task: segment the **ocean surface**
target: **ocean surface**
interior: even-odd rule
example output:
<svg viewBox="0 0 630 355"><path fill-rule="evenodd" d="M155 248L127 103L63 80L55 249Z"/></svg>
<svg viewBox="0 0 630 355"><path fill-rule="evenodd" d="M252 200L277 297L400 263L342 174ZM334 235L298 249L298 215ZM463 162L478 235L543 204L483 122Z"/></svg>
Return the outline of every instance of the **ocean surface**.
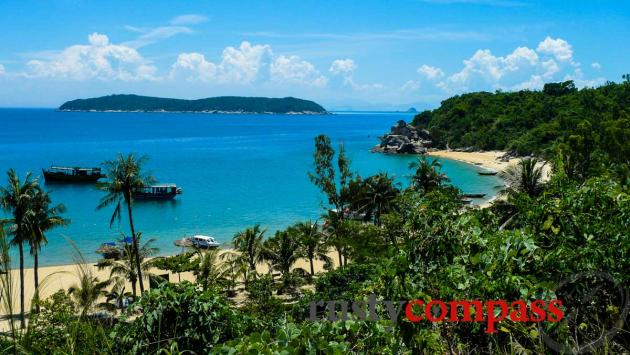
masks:
<svg viewBox="0 0 630 355"><path fill-rule="evenodd" d="M58 112L52 109L0 109L0 184L6 185L6 170L13 168L23 177L28 170L41 177L41 169L51 165L96 166L120 153L136 153L149 156L145 170L161 182L174 182L184 190L174 201L150 202L136 202L134 209L136 229L143 232L143 240L155 238L161 254L172 254L181 250L172 243L185 235L200 234L212 235L227 245L236 232L259 223L267 230L267 236L296 222L310 219L316 221L325 210L322 204L324 198L308 179L307 172L312 169L313 139L318 134L328 134L335 144L343 143L352 162L352 169L364 176L383 171L395 176L402 186L408 186L410 172L408 165L415 157L374 154L369 151L397 120L411 120L412 114L392 113L342 113L318 116L278 115L220 115L164 113L110 113ZM70 185L46 184L55 203L65 204L71 225L48 232L48 243L41 252L40 263L46 265L73 263L73 249L64 237L71 238L88 260L99 259L95 251L103 242L113 241L124 233L128 234L128 226L125 219L110 228L109 221L114 207L96 211L96 207L103 193L89 185ZM498 177L478 175L476 166L450 160L442 160L443 170L454 184L466 192L495 194L502 181ZM33 265L30 256L26 265Z"/></svg>

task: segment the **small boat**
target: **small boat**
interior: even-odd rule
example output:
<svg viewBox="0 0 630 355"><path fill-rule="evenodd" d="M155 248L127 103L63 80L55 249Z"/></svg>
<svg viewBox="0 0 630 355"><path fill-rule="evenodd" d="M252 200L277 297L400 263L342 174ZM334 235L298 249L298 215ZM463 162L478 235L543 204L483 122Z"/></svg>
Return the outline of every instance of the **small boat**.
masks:
<svg viewBox="0 0 630 355"><path fill-rule="evenodd" d="M174 184L159 184L157 185L151 185L138 188L133 191L133 197L138 200L169 200L182 193L182 189L178 187Z"/></svg>
<svg viewBox="0 0 630 355"><path fill-rule="evenodd" d="M478 171L479 176L480 175L487 176L497 175L498 173L498 171L490 170L486 170L484 171Z"/></svg>
<svg viewBox="0 0 630 355"><path fill-rule="evenodd" d="M185 247L194 247L204 249L216 248L220 246L220 243L216 241L213 237L209 236L201 235L195 235L191 237L186 237L182 239L174 241L176 246Z"/></svg>
<svg viewBox="0 0 630 355"><path fill-rule="evenodd" d="M462 197L467 198L481 198L485 197L486 194L484 193L470 193L466 194L463 194Z"/></svg>
<svg viewBox="0 0 630 355"><path fill-rule="evenodd" d="M470 199L461 199L460 202L464 204L471 204L473 201Z"/></svg>
<svg viewBox="0 0 630 355"><path fill-rule="evenodd" d="M72 182L95 183L100 179L106 177L102 172L100 168L90 168L72 167L52 166L48 169L42 169L44 177L46 181L67 182Z"/></svg>

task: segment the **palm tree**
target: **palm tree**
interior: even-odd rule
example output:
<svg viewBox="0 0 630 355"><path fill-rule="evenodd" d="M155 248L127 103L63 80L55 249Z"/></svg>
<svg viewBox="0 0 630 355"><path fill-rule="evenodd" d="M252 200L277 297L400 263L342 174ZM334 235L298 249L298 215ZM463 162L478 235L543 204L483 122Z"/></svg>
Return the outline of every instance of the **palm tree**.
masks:
<svg viewBox="0 0 630 355"><path fill-rule="evenodd" d="M227 269L225 264L220 260L220 251L215 249L206 251L198 250L197 253L197 265L193 273L197 277L197 282L201 284L204 291L208 289L209 286L213 286L218 284L222 284L226 282Z"/></svg>
<svg viewBox="0 0 630 355"><path fill-rule="evenodd" d="M393 208L395 198L400 194L400 190L395 185L394 180L385 173L381 173L364 180L364 192L361 197L359 203L362 205L361 210L365 212L366 218L371 216L375 225L380 226L381 219L381 215L388 212Z"/></svg>
<svg viewBox="0 0 630 355"><path fill-rule="evenodd" d="M106 308L108 307L97 303L99 297L108 295L106 290L112 280L100 281L91 272L86 269L90 266L84 265L79 267L78 276L78 282L71 286L68 290L68 295L71 295L77 306L81 311L81 317L83 317L95 308Z"/></svg>
<svg viewBox="0 0 630 355"><path fill-rule="evenodd" d="M330 259L327 254L327 247L325 243L325 236L319 229L318 224L309 222L300 222L289 228L290 232L296 234L299 241L302 254L309 259L311 276L314 276L315 272L313 263L315 259L318 259L326 262L330 262Z"/></svg>
<svg viewBox="0 0 630 355"><path fill-rule="evenodd" d="M233 237L233 242L235 249L241 253L241 257L243 262L248 265L250 274L256 272L256 266L261 260L262 243L266 230L262 229L258 223L252 228L247 228L245 231L239 232Z"/></svg>
<svg viewBox="0 0 630 355"><path fill-rule="evenodd" d="M125 305L126 301L132 294L125 290L124 279L117 279L114 285L111 290L105 293L106 301L103 305L104 308L115 313L118 309L122 309Z"/></svg>
<svg viewBox="0 0 630 355"><path fill-rule="evenodd" d="M132 240L132 255L135 256L135 267L137 271L139 285L141 293L144 292L142 269L139 252L139 244L134 225L132 212L133 198L133 191L151 183L153 179L142 174L142 166L148 158L145 156L137 157L133 154L128 154L126 157L121 154L115 160L107 161L103 163L107 171L108 181L100 185L100 188L108 194L101 199L97 209L101 209L113 204L116 206L110 220L110 227L116 220L120 220L122 204L124 202L127 209L128 217Z"/></svg>
<svg viewBox="0 0 630 355"><path fill-rule="evenodd" d="M414 174L411 178L413 187L420 190L423 193L427 193L433 189L440 186L449 179L444 174L440 173L441 165L437 159L432 160L431 162L424 156L420 156L417 161L411 162L408 167L415 170Z"/></svg>
<svg viewBox="0 0 630 355"><path fill-rule="evenodd" d="M122 258L118 260L112 259L105 259L100 261L97 265L98 269L110 268L110 277L119 276L131 282L132 286L132 293L135 300L137 293L136 288L139 278L135 264L136 260L132 244L127 243L120 239L117 247L121 249ZM148 258L157 254L159 249L152 246L156 239L150 239L141 246L138 254L140 260L141 270L145 276L149 276L149 271L159 259L155 258L151 259ZM140 243L142 233L138 231L137 238L138 243Z"/></svg>
<svg viewBox="0 0 630 355"><path fill-rule="evenodd" d="M38 257L41 246L47 244L46 232L58 226L65 226L69 224L69 220L60 216L65 210L65 206L61 204L50 206L52 202L48 193L38 187L32 200L32 209L28 219L28 223L31 234L28 240L30 247L30 252L34 259L34 274L35 300L38 301L39 292ZM36 301L36 311L39 312L39 303Z"/></svg>
<svg viewBox="0 0 630 355"><path fill-rule="evenodd" d="M517 192L520 193L524 193L530 196L536 196L541 192L544 184L544 167L547 162L543 162L536 158L525 158L520 160L517 164L508 166L506 169L500 172L500 176L506 181L506 187L501 193L506 194Z"/></svg>
<svg viewBox="0 0 630 355"><path fill-rule="evenodd" d="M225 283L228 296L232 297L236 295L236 288L238 279L242 276L245 277L247 276L247 268L248 266L243 263L238 254L230 251L226 251L221 254L220 258L223 262L225 266L225 277L226 281Z"/></svg>
<svg viewBox="0 0 630 355"><path fill-rule="evenodd" d="M24 243L29 241L30 231L28 224L29 215L33 212L31 210L35 192L38 187L37 179L32 179L31 173L27 173L23 182L19 178L14 170L10 169L7 174L8 176L8 183L7 187L0 187L0 204L4 210L12 214L12 218L3 221L3 224L9 224L9 232L13 237L11 241L11 245L18 246L19 250L20 264L20 320L21 328L25 328L24 309Z"/></svg>
<svg viewBox="0 0 630 355"><path fill-rule="evenodd" d="M278 291L279 293L290 286L293 277L291 268L301 256L300 252L300 245L297 237L288 231L278 231L274 237L266 240L263 246L263 258L270 263L271 269L272 270L280 271L283 285ZM306 272L299 268L304 273Z"/></svg>

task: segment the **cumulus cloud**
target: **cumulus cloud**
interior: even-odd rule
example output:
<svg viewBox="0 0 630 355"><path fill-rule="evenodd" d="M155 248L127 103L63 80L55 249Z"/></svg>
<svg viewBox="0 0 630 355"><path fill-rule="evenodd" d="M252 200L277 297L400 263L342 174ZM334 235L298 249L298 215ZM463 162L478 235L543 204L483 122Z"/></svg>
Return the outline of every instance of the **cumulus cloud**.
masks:
<svg viewBox="0 0 630 355"><path fill-rule="evenodd" d="M25 75L31 77L61 78L75 80L88 80L92 79L105 80L117 80L126 81L156 79L155 75L156 69L151 63L140 55L137 50L129 46L112 44L106 35L94 32L88 36L88 44L70 46L46 59L35 59L27 62L28 70Z"/></svg>
<svg viewBox="0 0 630 355"><path fill-rule="evenodd" d="M188 80L198 80L224 84L246 85L268 80L275 83L286 84L297 84L318 87L326 86L328 79L319 72L313 64L297 56L289 56L283 55L275 56L270 46L266 45L254 45L245 41L237 47L228 47L223 50L220 61L216 63L207 60L204 55L196 52L180 54L171 68L170 78L184 77Z"/></svg>
<svg viewBox="0 0 630 355"><path fill-rule="evenodd" d="M409 80L403 84L400 89L402 91L407 92L411 92L419 90L420 86L420 82L416 80Z"/></svg>
<svg viewBox="0 0 630 355"><path fill-rule="evenodd" d="M450 93L470 90L505 89L515 90L522 89L539 89L547 82L554 80L570 80L566 78L576 78L576 85L583 75L580 67L580 63L574 60L574 53L570 44L561 38L547 37L537 45L536 50L522 46L515 49L510 53L504 56L496 56L488 49L479 49L468 59L463 61L464 66L461 70L450 75L435 85Z"/></svg>
<svg viewBox="0 0 630 355"><path fill-rule="evenodd" d="M416 70L418 73L424 75L427 79L432 80L434 80L440 78L444 76L444 72L439 68L424 64Z"/></svg>
<svg viewBox="0 0 630 355"><path fill-rule="evenodd" d="M597 62L593 62L591 65L592 68L596 70L601 70L601 64Z"/></svg>
<svg viewBox="0 0 630 355"><path fill-rule="evenodd" d="M557 60L562 61L571 61L573 57L573 51L571 45L566 41L560 38L554 39L548 36L543 41L538 44L537 51L544 54L553 55Z"/></svg>
<svg viewBox="0 0 630 355"><path fill-rule="evenodd" d="M180 15L173 18L170 22L173 25L192 25L204 23L208 20L206 16L201 15L197 14L186 14L184 15Z"/></svg>
<svg viewBox="0 0 630 355"><path fill-rule="evenodd" d="M6 73L6 71L4 65L0 64L0 75L2 75Z"/></svg>
<svg viewBox="0 0 630 355"><path fill-rule="evenodd" d="M352 59L338 59L333 61L329 70L331 73L336 74L347 74L351 73L356 69L356 65Z"/></svg>
<svg viewBox="0 0 630 355"><path fill-rule="evenodd" d="M205 81L213 80L216 76L217 68L215 64L206 60L204 55L199 53L194 52L192 53L185 53L179 54L176 61L172 66L171 75L174 76L181 72L186 74L188 80L193 80L197 79Z"/></svg>
<svg viewBox="0 0 630 355"><path fill-rule="evenodd" d="M318 87L322 87L326 86L328 79L320 74L313 64L304 60L297 56L285 56L281 55L274 60L270 68L271 80L278 82L284 82L310 85Z"/></svg>

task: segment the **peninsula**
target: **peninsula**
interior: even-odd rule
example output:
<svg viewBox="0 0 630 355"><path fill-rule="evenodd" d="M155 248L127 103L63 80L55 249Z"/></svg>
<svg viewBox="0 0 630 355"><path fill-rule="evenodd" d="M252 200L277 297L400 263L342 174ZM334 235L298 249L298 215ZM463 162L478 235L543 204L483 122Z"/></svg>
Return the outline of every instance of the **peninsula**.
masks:
<svg viewBox="0 0 630 355"><path fill-rule="evenodd" d="M328 113L324 108L315 102L291 97L281 98L247 97L228 96L207 98L194 100L152 97L144 96L119 94L93 98L71 100L58 107L60 111L96 111L119 112L184 112L238 114L324 114Z"/></svg>

